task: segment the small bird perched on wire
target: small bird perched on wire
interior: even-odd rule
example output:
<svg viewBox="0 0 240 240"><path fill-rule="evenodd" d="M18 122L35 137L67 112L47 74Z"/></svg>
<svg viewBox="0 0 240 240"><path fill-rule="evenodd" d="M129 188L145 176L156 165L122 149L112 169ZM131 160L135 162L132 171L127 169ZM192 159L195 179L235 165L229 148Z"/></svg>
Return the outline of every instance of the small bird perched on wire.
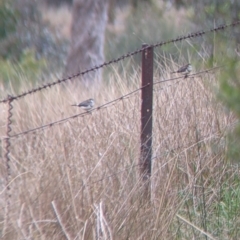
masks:
<svg viewBox="0 0 240 240"><path fill-rule="evenodd" d="M94 104L94 99L90 98L92 99L89 99L78 104L74 104L70 106L76 106L81 108L87 111L91 110L93 108Z"/></svg>
<svg viewBox="0 0 240 240"><path fill-rule="evenodd" d="M171 73L178 73L189 74L192 70L192 66L189 62L187 65L183 66L176 71Z"/></svg>

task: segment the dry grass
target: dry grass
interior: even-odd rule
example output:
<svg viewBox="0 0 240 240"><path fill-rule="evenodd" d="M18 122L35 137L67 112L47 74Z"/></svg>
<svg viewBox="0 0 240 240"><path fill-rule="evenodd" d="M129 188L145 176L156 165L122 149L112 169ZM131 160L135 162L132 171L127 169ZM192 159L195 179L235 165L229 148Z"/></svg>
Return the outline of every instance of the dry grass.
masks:
<svg viewBox="0 0 240 240"><path fill-rule="evenodd" d="M216 101L208 83L216 84L217 74L209 74L176 82L154 85L154 97L153 158L151 184L151 199L147 201L139 174L140 124L140 91L128 97L104 108L55 126L16 138L11 140L11 203L9 211L10 220L7 230L8 239L205 239L207 234L210 239L231 239L230 233L234 223L226 225L227 219L216 210L221 201L225 182L231 184L234 178L238 174L237 169L225 163L225 130L231 126L233 118L230 114L226 114ZM98 106L140 87L140 75L138 71L127 77L128 85L115 71L108 85L98 89L86 91L73 91L70 86L61 87L57 86L14 102L13 119L13 134L82 112L78 108L70 107L71 104L94 96ZM6 108L1 113L1 136L5 135ZM4 199L5 191L2 186L1 197L1 210L7 205ZM1 182L6 174L5 164L1 160ZM4 220L3 211L1 211L1 226L3 230ZM165 72L165 77L170 78L169 74Z"/></svg>

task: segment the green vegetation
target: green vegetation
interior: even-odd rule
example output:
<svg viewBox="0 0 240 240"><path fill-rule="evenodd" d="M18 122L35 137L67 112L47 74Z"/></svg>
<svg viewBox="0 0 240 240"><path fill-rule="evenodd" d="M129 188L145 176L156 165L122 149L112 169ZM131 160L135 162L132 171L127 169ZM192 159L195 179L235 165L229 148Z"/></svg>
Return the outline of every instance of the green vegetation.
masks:
<svg viewBox="0 0 240 240"><path fill-rule="evenodd" d="M0 0L0 58L0 81L5 89L19 93L22 82L24 86L26 80L30 88L40 81L40 77L44 74L49 73L48 69L55 70L62 66L63 62L60 57L64 51L64 41L59 41L50 31L47 26L43 21L36 2L35 1L27 0L23 2L11 0L10 1L4 0ZM7 95L4 92L0 92L0 97L2 98ZM57 41L59 45L55 45Z"/></svg>
<svg viewBox="0 0 240 240"><path fill-rule="evenodd" d="M16 93L20 93L19 90L24 85L29 85L30 82L30 87L32 88L37 81L37 77L41 74L42 69L46 66L46 64L44 60L36 60L35 56L35 52L30 50L27 50L21 54L20 58L16 64L7 59L0 59L0 79L2 79L3 84L5 88L8 88L10 83L12 90Z"/></svg>
<svg viewBox="0 0 240 240"><path fill-rule="evenodd" d="M0 79L5 89L11 87L14 92L18 93L21 86L23 80L24 79L28 81L32 84L36 82L38 77L42 70L44 65L44 60L36 60L36 53L34 49L30 46L23 47L26 45L19 35L19 31L24 27L19 22L25 21L29 16L23 16L14 3L14 1L6 1L2 0L0 3L0 44ZM0 96L3 97L2 93L0 93Z"/></svg>
<svg viewBox="0 0 240 240"><path fill-rule="evenodd" d="M16 15L17 13L13 11L13 9L9 7L9 3L10 5L12 2L1 0L0 3L0 20L1 18L0 25L0 39L1 41L8 37L8 33L9 34L16 31L17 17Z"/></svg>

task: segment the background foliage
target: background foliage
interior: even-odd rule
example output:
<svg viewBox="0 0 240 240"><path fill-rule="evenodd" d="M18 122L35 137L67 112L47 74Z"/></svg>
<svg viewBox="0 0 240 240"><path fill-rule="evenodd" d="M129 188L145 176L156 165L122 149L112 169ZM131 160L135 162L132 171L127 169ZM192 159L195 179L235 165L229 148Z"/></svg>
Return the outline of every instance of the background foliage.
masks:
<svg viewBox="0 0 240 240"><path fill-rule="evenodd" d="M48 73L50 69L54 68L56 70L63 66L63 57L66 53L66 40L60 40L56 33L50 29L48 25L43 21L36 1L26 0L17 1L13 0L8 1L6 0L1 0L0 5L0 59L1 63L0 68L0 79L4 84L5 87L9 85L14 86L14 90L17 91L19 84L19 78L15 75L19 74L27 79L32 84L33 84L40 80L40 76L45 73Z"/></svg>

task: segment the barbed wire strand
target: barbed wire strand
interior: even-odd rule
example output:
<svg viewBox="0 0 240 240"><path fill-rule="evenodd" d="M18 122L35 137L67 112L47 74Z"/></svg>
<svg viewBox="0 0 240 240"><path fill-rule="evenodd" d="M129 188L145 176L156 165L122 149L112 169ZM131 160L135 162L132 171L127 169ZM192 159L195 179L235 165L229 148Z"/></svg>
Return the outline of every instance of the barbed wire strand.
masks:
<svg viewBox="0 0 240 240"><path fill-rule="evenodd" d="M39 130L42 130L55 125L60 124L75 118L79 117L83 117L94 111L100 110L112 104L116 103L116 102L127 98L139 91L148 86L150 84L146 84L145 86L138 88L133 91L122 96L106 103L102 105L92 109L90 111L78 114L62 119L46 124L41 126L24 131L16 134L11 135L11 137L9 137L7 136L2 138L3 140L7 138L14 138L19 137L23 135L27 135L27 134L35 132ZM221 68L219 67L215 67L208 69L198 72L191 74L189 74L187 79L185 77L185 76L176 77L168 79L155 82L152 84L160 84L164 82L179 80L180 83L180 81L190 79L191 77L199 75L205 73L207 73L216 69Z"/></svg>
<svg viewBox="0 0 240 240"><path fill-rule="evenodd" d="M6 180L5 178L6 185L5 183L6 188L6 192L5 196L6 200L5 213L4 223L3 232L3 236L6 234L9 222L9 213L11 194L11 190L10 186L11 176L10 157L10 145L11 147L10 138L10 134L12 130L11 128L12 120L12 111L13 107L12 102L13 100L11 96L9 96L8 99L8 109L7 124L7 128L6 133L7 137L5 140L5 152L6 170Z"/></svg>
<svg viewBox="0 0 240 240"><path fill-rule="evenodd" d="M151 47L159 47L168 44L188 39L202 36L207 33L220 31L225 29L229 27L234 27L240 24L240 20L226 24L224 24L214 28L212 28L208 30L204 30L188 34L188 35L178 37L174 39L169 40L160 42L146 46L147 47L142 47L132 52L130 52L121 56L117 58L103 63L99 65L93 67L82 72L80 72L66 78L60 79L54 82L45 84L39 87L35 88L34 88L19 95L13 96L13 100L16 100L30 94L40 91L44 89L49 88L57 84L59 84L73 79L77 77L82 76L86 74L94 71L104 67L118 62L141 52ZM4 103L8 101L8 98L1 100L0 103Z"/></svg>

